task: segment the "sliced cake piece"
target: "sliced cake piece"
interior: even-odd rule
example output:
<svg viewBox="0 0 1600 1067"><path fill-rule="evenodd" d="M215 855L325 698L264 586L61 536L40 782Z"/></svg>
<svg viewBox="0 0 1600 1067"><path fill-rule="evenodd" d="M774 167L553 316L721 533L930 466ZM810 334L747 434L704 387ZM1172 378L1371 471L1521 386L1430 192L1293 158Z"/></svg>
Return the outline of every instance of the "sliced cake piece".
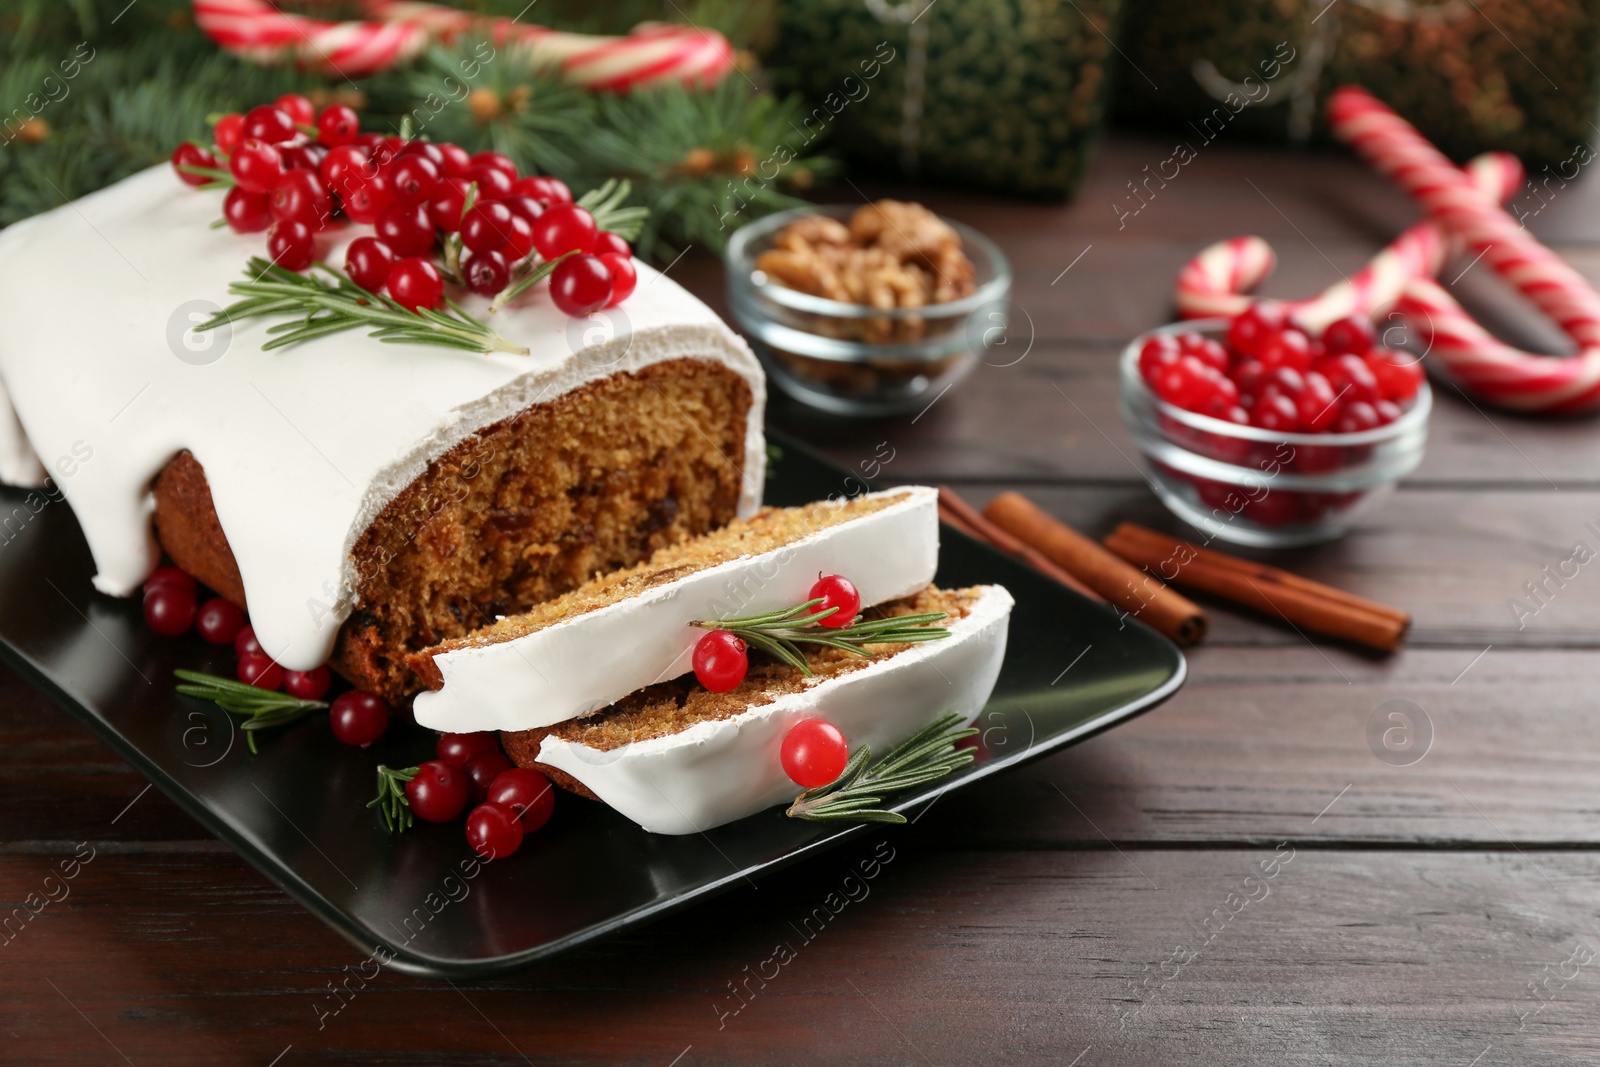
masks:
<svg viewBox="0 0 1600 1067"><path fill-rule="evenodd" d="M760 613L803 602L820 573L841 573L856 585L865 607L913 594L931 582L938 559L937 492L929 487L904 487L841 501L824 501L793 508L770 508L718 530L657 552L646 563L598 577L571 592L461 638L442 643L411 656L410 667L430 690L417 696L414 713L420 724L442 731L522 730L551 725L604 708L635 691L690 671L692 646L706 632L693 626L694 621Z"/></svg>
<svg viewBox="0 0 1600 1067"><path fill-rule="evenodd" d="M724 694L711 693L688 679L652 685L600 713L549 728L504 734L502 740L509 756L521 766L536 767L567 788L600 799L653 833L682 834L706 830L791 800L802 791L785 775L779 758L783 737L802 718L824 718L842 730L852 749L866 743L880 756L943 714L955 711L969 721L981 711L996 681L1004 655L1012 598L1002 586L984 586L952 591L930 588L880 609L885 615L946 611L948 638L910 645L868 646L870 659L825 649L806 652L813 677L772 661L754 662L743 684Z"/></svg>

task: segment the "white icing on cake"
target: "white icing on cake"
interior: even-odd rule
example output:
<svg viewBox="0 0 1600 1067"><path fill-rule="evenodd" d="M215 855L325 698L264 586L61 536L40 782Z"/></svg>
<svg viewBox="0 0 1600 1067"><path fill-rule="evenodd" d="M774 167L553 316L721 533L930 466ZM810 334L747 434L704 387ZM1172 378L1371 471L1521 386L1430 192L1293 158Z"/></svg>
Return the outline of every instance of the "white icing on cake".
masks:
<svg viewBox="0 0 1600 1067"><path fill-rule="evenodd" d="M728 719L699 722L678 733L602 750L547 735L540 745L538 760L572 776L612 807L652 832L667 834L697 833L793 800L801 791L784 773L779 756L783 738L796 722L816 716L838 725L853 749L866 743L880 756L947 711L960 712L969 723L981 711L996 681L1004 655L1012 598L1003 587L987 586L967 616L950 625L951 637L918 645L856 671L816 682L802 692L791 694Z"/></svg>
<svg viewBox="0 0 1600 1067"><path fill-rule="evenodd" d="M716 360L740 374L752 388L739 513L747 516L760 503L764 465L762 372L745 344L700 301L643 263L636 292L619 308L632 328L618 333L560 314L541 285L525 302L489 318L494 329L533 352L529 357L377 342L358 329L271 352L260 351L270 320L233 323L230 340L182 331L235 299L226 292L252 255L264 255L265 235L207 228L221 213L222 194L181 185L169 165L161 165L0 233L0 379L26 437L0 409L0 479L33 485L50 470L83 528L97 566L96 587L115 596L133 593L159 558L149 527L151 480L178 451L189 448L204 468L223 530L239 565L256 633L269 655L290 669L309 669L325 662L339 626L354 608L355 571L349 550L380 511L434 459L482 428L592 381L677 356ZM345 246L371 227L348 226L324 236L319 257L342 266ZM488 302L470 297L462 304L481 318ZM62 467L57 462L89 450L93 458Z"/></svg>
<svg viewBox="0 0 1600 1067"><path fill-rule="evenodd" d="M913 594L932 582L938 559L937 491L927 487L909 487L872 494L868 498L905 497L879 510L823 529L779 549L728 561L510 640L451 650L434 658L445 683L439 691L419 693L413 706L418 723L444 732L515 731L552 725L605 707L640 688L690 672L693 646L706 631L690 625L697 620L757 614L804 602L819 574L840 573L855 583L865 607Z"/></svg>

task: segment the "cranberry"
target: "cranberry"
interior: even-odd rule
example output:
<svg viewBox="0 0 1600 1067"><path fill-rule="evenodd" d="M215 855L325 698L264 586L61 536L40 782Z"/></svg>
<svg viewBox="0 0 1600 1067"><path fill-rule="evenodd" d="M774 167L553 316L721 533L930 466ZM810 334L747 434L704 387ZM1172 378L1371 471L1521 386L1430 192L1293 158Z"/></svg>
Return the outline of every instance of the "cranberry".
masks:
<svg viewBox="0 0 1600 1067"><path fill-rule="evenodd" d="M400 257L421 256L431 251L434 244L434 230L425 210L421 205L403 205L396 203L379 215L375 223L375 234Z"/></svg>
<svg viewBox="0 0 1600 1067"><path fill-rule="evenodd" d="M176 582L169 582L154 586L145 592L143 602L143 614L148 625L160 635L170 637L176 637L188 632L194 622L196 613L196 595L194 590Z"/></svg>
<svg viewBox="0 0 1600 1067"><path fill-rule="evenodd" d="M243 142L231 156L229 169L239 188L256 193L269 193L283 175L285 171L280 154L272 144L258 138L249 138Z"/></svg>
<svg viewBox="0 0 1600 1067"><path fill-rule="evenodd" d="M1379 416L1373 404L1364 400L1355 400L1345 402L1333 427L1335 433L1357 433L1377 428L1380 424Z"/></svg>
<svg viewBox="0 0 1600 1067"><path fill-rule="evenodd" d="M506 235L506 242L501 250L508 260L514 263L526 258L533 248L533 230L530 221L520 214L514 212L510 214Z"/></svg>
<svg viewBox="0 0 1600 1067"><path fill-rule="evenodd" d="M1366 317L1350 316L1331 322L1322 333L1322 343L1328 355L1351 354L1362 355L1372 347L1376 339L1375 331Z"/></svg>
<svg viewBox="0 0 1600 1067"><path fill-rule="evenodd" d="M1161 371L1152 386L1157 395L1168 403L1186 410L1195 410L1210 391L1210 383L1216 372L1193 355L1180 355L1176 362Z"/></svg>
<svg viewBox="0 0 1600 1067"><path fill-rule="evenodd" d="M250 192L236 185L225 195L223 203L223 214L230 228L238 233L253 233L267 229L273 222L268 196L264 193Z"/></svg>
<svg viewBox="0 0 1600 1067"><path fill-rule="evenodd" d="M1269 371L1258 359L1247 358L1234 365L1232 372L1232 379L1238 387L1242 395L1252 396L1262 388L1268 379Z"/></svg>
<svg viewBox="0 0 1600 1067"><path fill-rule="evenodd" d="M1288 525L1298 521L1301 517L1301 505L1300 494L1276 488L1259 499L1249 500L1244 507L1244 514L1252 520L1262 525L1275 527Z"/></svg>
<svg viewBox="0 0 1600 1067"><path fill-rule="evenodd" d="M368 157L364 149L350 144L341 144L329 150L319 165L319 175L330 189L342 193L356 183L369 167Z"/></svg>
<svg viewBox="0 0 1600 1067"><path fill-rule="evenodd" d="M219 161L212 153L201 147L186 142L179 145L174 151L171 157L171 162L181 181L191 186L199 186L214 180L204 175L192 173L182 169L186 167L197 167L209 169L219 169Z"/></svg>
<svg viewBox="0 0 1600 1067"><path fill-rule="evenodd" d="M569 204L558 204L548 208L534 224L534 246L546 260L553 260L571 250L586 254L594 247L598 231L592 216L586 209Z"/></svg>
<svg viewBox="0 0 1600 1067"><path fill-rule="evenodd" d="M275 186L269 199L269 205L275 219L297 221L313 229L320 228L328 223L331 215L331 201L326 187L315 172L304 170L294 170L284 175Z"/></svg>
<svg viewBox="0 0 1600 1067"><path fill-rule="evenodd" d="M1320 432L1329 428L1338 417L1338 400L1336 392L1323 374L1312 370L1303 377L1304 386L1300 394L1294 397L1300 422L1305 429L1312 432Z"/></svg>
<svg viewBox="0 0 1600 1067"><path fill-rule="evenodd" d="M351 178L340 191L345 212L355 222L373 225L392 203L393 197L385 175L374 172L364 173Z"/></svg>
<svg viewBox="0 0 1600 1067"><path fill-rule="evenodd" d="M277 146L282 161L286 170L291 172L299 170L317 174L320 164L326 153L324 148L308 144L291 144Z"/></svg>
<svg viewBox="0 0 1600 1067"><path fill-rule="evenodd" d="M279 96L274 102L275 107L289 116L293 123L300 125L312 125L316 112L311 100L300 94L290 93Z"/></svg>
<svg viewBox="0 0 1600 1067"><path fill-rule="evenodd" d="M454 233L460 230L465 203L470 184L462 178L445 177L434 187L427 203L427 209L430 220L436 228L448 233Z"/></svg>
<svg viewBox="0 0 1600 1067"><path fill-rule="evenodd" d="M350 144L359 133L359 117L353 109L344 105L334 104L323 109L316 121L319 141L330 146L340 146Z"/></svg>
<svg viewBox="0 0 1600 1067"><path fill-rule="evenodd" d="M297 220L282 220L275 223L268 232L267 247L269 258L277 265L291 271L303 271L312 264L314 257L314 241L311 229L304 223Z"/></svg>
<svg viewBox="0 0 1600 1067"><path fill-rule="evenodd" d="M238 606L221 597L213 597L200 606L195 619L196 628L204 640L215 645L231 645L246 623L245 614Z"/></svg>
<svg viewBox="0 0 1600 1067"><path fill-rule="evenodd" d="M252 109L245 114L243 132L247 142L251 139L257 139L271 145L278 144L292 140L297 133L293 119L286 113L273 105L262 105Z"/></svg>
<svg viewBox="0 0 1600 1067"><path fill-rule="evenodd" d="M1287 322L1287 315L1280 305L1265 301L1258 301L1253 303L1243 312L1233 318L1227 329L1227 344L1237 355L1245 357L1257 357L1259 344L1270 334L1277 333Z"/></svg>
<svg viewBox="0 0 1600 1067"><path fill-rule="evenodd" d="M375 237L360 237L351 243L346 252L345 270L351 281L362 288L375 293L381 291L386 283L397 257L387 244Z"/></svg>
<svg viewBox="0 0 1600 1067"><path fill-rule="evenodd" d="M427 141L412 140L406 142L400 150L396 158L397 160L410 157L418 157L426 159L435 169L442 176L445 159L444 153L439 146Z"/></svg>
<svg viewBox="0 0 1600 1067"><path fill-rule="evenodd" d="M328 667L320 666L308 671L285 671L283 689L290 695L303 700L319 700L326 695L331 686L331 674Z"/></svg>
<svg viewBox="0 0 1600 1067"><path fill-rule="evenodd" d="M1312 363L1309 338L1298 329L1286 328L1264 336L1257 344L1256 357L1265 366L1270 369L1286 367L1302 373L1311 369Z"/></svg>
<svg viewBox="0 0 1600 1067"><path fill-rule="evenodd" d="M1414 399L1420 389L1424 376L1421 359L1410 354L1379 347L1370 350L1363 357L1373 374L1383 399L1400 404L1404 404Z"/></svg>
<svg viewBox="0 0 1600 1067"><path fill-rule="evenodd" d="M820 576L808 592L807 601L821 598L821 603L815 605L809 610L813 616L829 609L837 609L833 614L817 621L821 627L835 629L847 627L853 622L861 608L861 600L858 590L849 580L841 575Z"/></svg>
<svg viewBox="0 0 1600 1067"><path fill-rule="evenodd" d="M547 205L570 204L574 201L571 192L564 182L552 177L544 176L531 176L515 181L512 191L517 195L528 196Z"/></svg>
<svg viewBox="0 0 1600 1067"><path fill-rule="evenodd" d="M510 232L512 215L509 209L502 204L493 201L476 203L464 216L460 229L463 244L467 249L478 252L498 250L506 245Z"/></svg>
<svg viewBox="0 0 1600 1067"><path fill-rule="evenodd" d="M1321 361L1317 368L1329 381L1342 402L1363 401L1369 404L1381 398L1378 382L1367 362L1361 356L1347 354L1328 357Z"/></svg>
<svg viewBox="0 0 1600 1067"><path fill-rule="evenodd" d="M507 155L494 151L481 151L472 155L469 160L469 167L484 168L491 168L502 172L507 178L509 182L517 181L517 168L515 164Z"/></svg>
<svg viewBox="0 0 1600 1067"><path fill-rule="evenodd" d="M481 202L497 201L511 195L512 182L500 169L478 165L473 165L468 168L463 177L477 186L478 192L477 200Z"/></svg>
<svg viewBox="0 0 1600 1067"><path fill-rule="evenodd" d="M1138 365L1141 376L1147 383L1153 383L1159 371L1175 363L1181 354L1177 341L1171 335L1159 334L1147 339L1141 346L1138 358Z"/></svg>
<svg viewBox="0 0 1600 1067"><path fill-rule="evenodd" d="M500 201L515 217L520 217L531 225L543 214L545 207L541 202L525 196L511 195Z"/></svg>
<svg viewBox="0 0 1600 1067"><path fill-rule="evenodd" d="M1396 403L1387 399L1377 401L1374 406L1380 425L1387 425L1397 420L1404 414L1404 410Z"/></svg>
<svg viewBox="0 0 1600 1067"><path fill-rule="evenodd" d="M597 235L594 248L596 254L612 253L629 258L632 258L632 251L627 241L611 231L600 231Z"/></svg>
<svg viewBox="0 0 1600 1067"><path fill-rule="evenodd" d="M1229 379L1219 374L1206 380L1204 390L1200 395L1193 410L1212 417L1222 418L1227 416L1238 407L1240 396L1238 387Z"/></svg>
<svg viewBox="0 0 1600 1067"><path fill-rule="evenodd" d="M345 744L366 748L383 735L389 724L391 709L388 703L376 695L360 690L352 690L337 697L330 708L330 724L335 737Z"/></svg>
<svg viewBox="0 0 1600 1067"><path fill-rule="evenodd" d="M469 154L457 144L443 143L438 146L442 160L440 164L442 174L448 178L464 178L471 164Z"/></svg>
<svg viewBox="0 0 1600 1067"><path fill-rule="evenodd" d="M446 733L440 736L436 745L436 752L438 759L458 769L463 767L473 757L484 752L500 752L500 745L495 733L491 731L457 734Z"/></svg>
<svg viewBox="0 0 1600 1067"><path fill-rule="evenodd" d="M696 677L700 684L712 692L726 692L735 688L743 681L748 669L748 655L746 643L728 630L711 630L697 641L693 654L693 666Z"/></svg>
<svg viewBox="0 0 1600 1067"><path fill-rule="evenodd" d="M254 653L265 653L255 634L253 626L245 625L234 637L234 648L237 656L242 657Z"/></svg>
<svg viewBox="0 0 1600 1067"><path fill-rule="evenodd" d="M1251 421L1254 426L1266 430L1283 433L1298 432L1300 428L1298 411L1294 401L1270 385L1258 395L1251 411Z"/></svg>
<svg viewBox="0 0 1600 1067"><path fill-rule="evenodd" d="M198 585L195 579L181 568L171 565L164 565L155 568L145 580L142 587L144 593L148 593L155 587L168 584L176 584L184 587L192 593L197 593Z"/></svg>
<svg viewBox="0 0 1600 1067"><path fill-rule="evenodd" d="M216 146L224 153L230 155L240 146L244 139L244 115L236 113L228 113L221 116L214 126L213 137Z"/></svg>
<svg viewBox="0 0 1600 1067"><path fill-rule="evenodd" d="M555 804L554 789L544 775L533 769L514 767L499 774L492 782L487 793L487 802L505 807L516 815L525 832L535 832L547 823L553 812Z"/></svg>
<svg viewBox="0 0 1600 1067"><path fill-rule="evenodd" d="M842 732L833 724L821 719L803 719L796 723L785 735L781 748L781 763L786 774L798 785L807 790L827 785L838 779L849 759L848 745Z"/></svg>
<svg viewBox="0 0 1600 1067"><path fill-rule="evenodd" d="M612 291L612 277L603 263L595 255L579 254L563 260L556 265L550 277L550 290L553 303L568 316L583 317L602 307L610 300Z"/></svg>
<svg viewBox="0 0 1600 1067"><path fill-rule="evenodd" d="M468 799L469 787L466 777L457 769L437 760L420 763L415 776L406 784L405 791L409 806L416 817L428 822L441 823L452 821L464 810Z"/></svg>
<svg viewBox="0 0 1600 1067"><path fill-rule="evenodd" d="M469 252L461 261L462 274L469 288L474 292L484 296L493 296L505 288L510 279L510 269L504 256L499 251Z"/></svg>
<svg viewBox="0 0 1600 1067"><path fill-rule="evenodd" d="M237 677L241 682L270 690L278 690L284 681L284 669L263 652L250 652L239 657L237 667Z"/></svg>
<svg viewBox="0 0 1600 1067"><path fill-rule="evenodd" d="M395 161L389 175L392 189L400 202L407 204L418 204L426 200L438 183L441 177L437 166L423 155L404 155Z"/></svg>
<svg viewBox="0 0 1600 1067"><path fill-rule="evenodd" d="M477 806L468 816L466 823L466 835L469 844L480 857L490 860L507 856L515 852L522 842L524 832L522 824L510 809L498 804L484 803Z"/></svg>
<svg viewBox="0 0 1600 1067"><path fill-rule="evenodd" d="M415 256L401 259L392 268L387 283L389 294L396 302L413 311L420 307L438 307L443 297L443 280L436 267L429 260Z"/></svg>
<svg viewBox="0 0 1600 1067"><path fill-rule="evenodd" d="M612 275L612 292L606 306L616 306L625 300L633 293L637 283L637 273L630 256L609 252L597 256Z"/></svg>
<svg viewBox="0 0 1600 1067"><path fill-rule="evenodd" d="M468 779L471 797L474 803L481 803L486 799L488 789L496 777L513 767L512 762L497 748L492 750L479 753L469 758L461 768Z"/></svg>

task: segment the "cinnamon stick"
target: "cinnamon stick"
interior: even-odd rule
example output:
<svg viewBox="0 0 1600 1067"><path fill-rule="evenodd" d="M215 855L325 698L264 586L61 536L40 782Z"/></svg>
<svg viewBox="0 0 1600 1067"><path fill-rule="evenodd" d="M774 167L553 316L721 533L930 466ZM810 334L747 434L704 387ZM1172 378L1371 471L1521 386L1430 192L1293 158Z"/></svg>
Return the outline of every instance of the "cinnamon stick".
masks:
<svg viewBox="0 0 1600 1067"><path fill-rule="evenodd" d="M1203 639L1208 620L1199 607L1145 571L1141 571L1049 515L1018 493L1006 492L995 498L984 510L984 516L994 524L1044 555L1110 601L1180 644L1191 645Z"/></svg>
<svg viewBox="0 0 1600 1067"><path fill-rule="evenodd" d="M1104 598L1066 571L1041 554L993 524L948 486L940 485L938 503L940 518L956 529L1005 553L1011 555L1056 581L1094 600L1103 602Z"/></svg>
<svg viewBox="0 0 1600 1067"><path fill-rule="evenodd" d="M1134 524L1123 523L1105 539L1106 547L1126 560L1138 564L1171 582L1245 605L1301 629L1387 651L1399 649L1411 625L1411 616L1400 610L1270 566L1201 547Z"/></svg>

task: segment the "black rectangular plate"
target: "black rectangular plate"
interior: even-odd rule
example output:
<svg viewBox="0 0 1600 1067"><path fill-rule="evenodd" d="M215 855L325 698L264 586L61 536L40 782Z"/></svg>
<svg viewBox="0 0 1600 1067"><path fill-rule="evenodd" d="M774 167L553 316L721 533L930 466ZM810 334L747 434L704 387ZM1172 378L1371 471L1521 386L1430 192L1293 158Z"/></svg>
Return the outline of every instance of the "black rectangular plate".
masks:
<svg viewBox="0 0 1600 1067"><path fill-rule="evenodd" d="M164 640L144 626L137 601L108 598L91 590L92 561L75 520L64 502L0 490L1 515L31 515L0 554L0 653L217 836L357 947L402 971L457 977L495 975L651 918L842 842L865 829L789 820L778 807L699 836L653 836L603 805L560 793L555 817L514 855L493 864L475 864L459 825L419 825L403 836L391 836L365 804L374 792L374 765L408 766L431 756L432 734L413 727L398 729L368 751L338 744L322 716L262 736L259 756L251 756L231 717L211 705L175 696L172 671L181 667L232 675L232 654L193 637ZM935 797L1086 738L1159 703L1182 685L1185 659L1166 639L946 526L937 581L944 586L1001 583L1016 597L1005 666L980 722L985 740L976 763L924 789L892 798L894 810L912 810ZM767 488L768 502L784 506L862 490L861 481L774 432L782 453Z"/></svg>

